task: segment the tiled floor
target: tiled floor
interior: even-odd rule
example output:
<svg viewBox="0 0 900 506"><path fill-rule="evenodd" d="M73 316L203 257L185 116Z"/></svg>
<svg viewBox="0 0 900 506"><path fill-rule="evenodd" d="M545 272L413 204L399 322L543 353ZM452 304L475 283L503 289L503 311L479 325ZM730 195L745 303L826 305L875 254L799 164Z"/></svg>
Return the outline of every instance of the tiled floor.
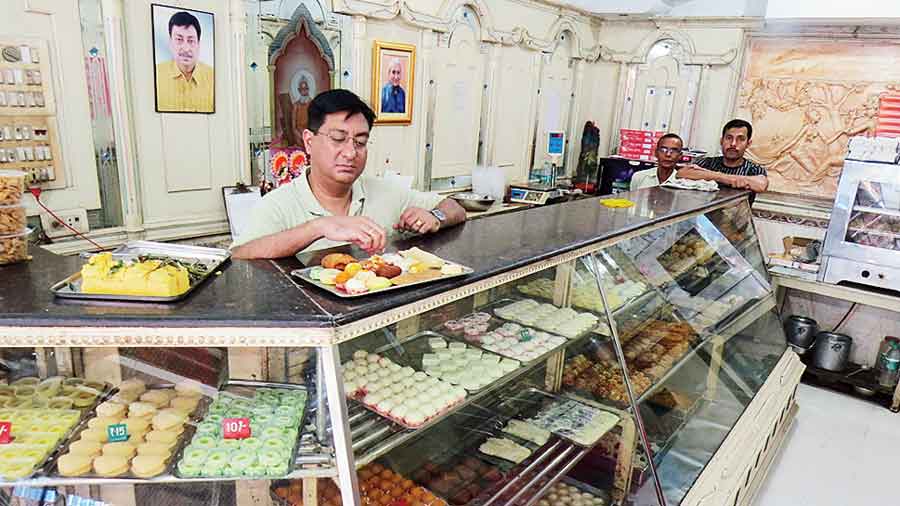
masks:
<svg viewBox="0 0 900 506"><path fill-rule="evenodd" d="M900 485L896 472L900 450L900 415L871 403L801 384L796 395L799 408L796 421L755 502L755 506L863 506L885 504L895 504Z"/></svg>

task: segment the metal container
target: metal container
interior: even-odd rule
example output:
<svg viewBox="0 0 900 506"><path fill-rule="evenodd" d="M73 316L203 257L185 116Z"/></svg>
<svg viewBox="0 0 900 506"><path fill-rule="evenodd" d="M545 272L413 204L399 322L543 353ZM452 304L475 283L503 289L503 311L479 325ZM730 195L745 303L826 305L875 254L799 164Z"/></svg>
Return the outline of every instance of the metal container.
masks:
<svg viewBox="0 0 900 506"><path fill-rule="evenodd" d="M832 332L819 332L816 337L816 342L813 351L813 365L818 368L836 372L842 372L847 366L852 345L852 338L846 335Z"/></svg>
<svg viewBox="0 0 900 506"><path fill-rule="evenodd" d="M487 211L494 204L495 199L491 197L483 195L468 192L451 195L451 198L458 202L465 210L473 212L480 212Z"/></svg>
<svg viewBox="0 0 900 506"><path fill-rule="evenodd" d="M816 321L808 317L796 315L791 315L785 320L784 325L788 343L798 348L804 349L808 349L814 344L818 330L818 326Z"/></svg>

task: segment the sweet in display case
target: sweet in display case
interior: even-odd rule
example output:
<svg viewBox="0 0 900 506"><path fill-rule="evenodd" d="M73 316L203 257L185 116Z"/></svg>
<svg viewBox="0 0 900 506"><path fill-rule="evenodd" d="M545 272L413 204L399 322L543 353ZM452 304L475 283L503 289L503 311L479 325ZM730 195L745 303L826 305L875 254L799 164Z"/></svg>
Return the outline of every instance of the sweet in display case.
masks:
<svg viewBox="0 0 900 506"><path fill-rule="evenodd" d="M340 297L290 275L294 270L320 266L322 255L267 261L230 261L185 299L167 304L57 299L47 288L79 269L82 259L35 252L33 261L0 270L0 290L22 295L6 302L0 317L0 500L13 504L156 504L459 506L682 504L748 504L793 417L793 393L803 366L788 352L752 225L746 193L727 190L715 194L656 188L627 194L638 204L630 209L607 209L590 199L479 220L438 235L389 244L388 251L419 250L409 267L441 269L440 260L470 268L472 273L389 291L374 290L354 298ZM344 282L354 279L357 265L378 264L351 249L342 249L354 259L342 265Z"/></svg>

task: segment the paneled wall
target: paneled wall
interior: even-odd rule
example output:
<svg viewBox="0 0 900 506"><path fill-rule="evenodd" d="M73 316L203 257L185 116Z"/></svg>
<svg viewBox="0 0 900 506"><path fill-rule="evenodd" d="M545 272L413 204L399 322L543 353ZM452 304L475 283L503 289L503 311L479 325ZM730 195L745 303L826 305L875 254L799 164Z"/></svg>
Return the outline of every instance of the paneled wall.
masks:
<svg viewBox="0 0 900 506"><path fill-rule="evenodd" d="M82 46L80 21L77 2L49 0L5 0L0 8L0 40L4 36L46 41L50 54L41 56L48 60L51 71L57 118L56 130L60 140L60 148L66 170L63 181L51 185L56 189L42 194L42 200L51 207L58 209L84 208L89 209L99 208L100 200L91 127L91 115L85 71L85 52ZM37 213L37 207L29 195L25 200L30 214Z"/></svg>

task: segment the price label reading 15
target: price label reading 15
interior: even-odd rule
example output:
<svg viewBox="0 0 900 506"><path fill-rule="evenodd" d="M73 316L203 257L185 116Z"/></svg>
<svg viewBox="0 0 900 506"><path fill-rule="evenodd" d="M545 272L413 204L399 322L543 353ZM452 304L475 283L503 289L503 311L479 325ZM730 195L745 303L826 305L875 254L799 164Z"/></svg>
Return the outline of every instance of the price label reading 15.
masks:
<svg viewBox="0 0 900 506"><path fill-rule="evenodd" d="M11 434L12 422L0 422L0 444L9 444L12 440Z"/></svg>
<svg viewBox="0 0 900 506"><path fill-rule="evenodd" d="M245 439L251 437L251 430L250 423L248 418L224 418L222 421L222 433L224 439Z"/></svg>

